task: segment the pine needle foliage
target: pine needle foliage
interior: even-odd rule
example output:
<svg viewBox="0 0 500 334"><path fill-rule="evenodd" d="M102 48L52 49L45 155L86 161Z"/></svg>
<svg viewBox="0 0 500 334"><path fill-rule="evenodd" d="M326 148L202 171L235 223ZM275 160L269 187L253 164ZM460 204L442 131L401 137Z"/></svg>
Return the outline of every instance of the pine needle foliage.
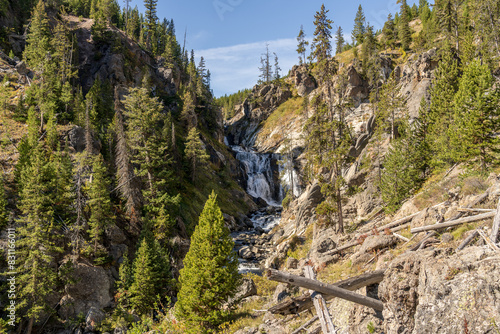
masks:
<svg viewBox="0 0 500 334"><path fill-rule="evenodd" d="M234 243L227 228L225 227L222 213L216 202L216 194L212 192L200 216L198 224L192 236L190 249L184 260L184 267L180 272L179 282L181 286L178 296L178 301L176 305L176 312L178 317L183 320L193 329L192 333L201 332L215 332L216 328L227 319L231 311L223 306L235 292L239 284L240 277L238 273L238 265L237 256L233 249Z"/></svg>

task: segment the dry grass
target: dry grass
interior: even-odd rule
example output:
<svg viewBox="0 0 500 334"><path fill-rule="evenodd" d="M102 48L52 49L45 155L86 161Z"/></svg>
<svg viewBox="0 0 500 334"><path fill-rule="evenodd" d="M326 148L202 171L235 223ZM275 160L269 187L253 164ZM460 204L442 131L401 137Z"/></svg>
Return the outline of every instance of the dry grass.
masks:
<svg viewBox="0 0 500 334"><path fill-rule="evenodd" d="M294 97L285 102L278 107L264 122L261 130L258 136L259 140L263 141L274 132L272 131L281 124L290 124L293 118L301 116L303 112L303 97ZM283 133L279 134L275 133L273 135L273 140L279 140L283 139Z"/></svg>

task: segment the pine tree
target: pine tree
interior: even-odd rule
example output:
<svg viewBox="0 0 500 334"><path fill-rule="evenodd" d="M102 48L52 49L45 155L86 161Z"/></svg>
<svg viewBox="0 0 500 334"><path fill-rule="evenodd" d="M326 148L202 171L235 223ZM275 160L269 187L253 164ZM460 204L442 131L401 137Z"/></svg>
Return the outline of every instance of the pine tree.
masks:
<svg viewBox="0 0 500 334"><path fill-rule="evenodd" d="M8 111L8 104L10 92L9 85L8 76L4 75L3 79L0 84L0 114L4 116L6 116Z"/></svg>
<svg viewBox="0 0 500 334"><path fill-rule="evenodd" d="M94 243L94 255L97 255L97 246L106 227L111 223L113 218L111 201L109 195L109 188L110 182L106 177L106 169L103 163L102 155L94 156L94 161L92 165L92 175L91 180L87 186L88 200L87 205L90 213L90 217L88 222L89 226L89 234L91 239Z"/></svg>
<svg viewBox="0 0 500 334"><path fill-rule="evenodd" d="M281 78L280 74L281 70L280 66L279 65L278 57L276 53L273 53L274 57L274 80L279 81Z"/></svg>
<svg viewBox="0 0 500 334"><path fill-rule="evenodd" d="M129 289L129 297L130 305L133 309L136 312L140 315L151 313L155 303L158 299L155 293L156 291L156 286L157 282L153 271L153 260L151 257L151 251L145 237L141 243L136 255L133 265L133 281Z"/></svg>
<svg viewBox="0 0 500 334"><path fill-rule="evenodd" d="M336 43L336 55L342 52L345 44L345 40L343 36L343 32L341 26L339 26L336 33L335 37Z"/></svg>
<svg viewBox="0 0 500 334"><path fill-rule="evenodd" d="M231 311L223 308L223 304L234 294L239 284L238 263L236 254L233 249L234 243L227 228L225 227L222 213L216 202L216 194L212 192L200 216L198 224L191 238L191 246L184 260L184 267L180 272L179 281L181 285L176 306L177 316L185 321L190 325L199 326L206 331L215 331L218 325L222 323Z"/></svg>
<svg viewBox="0 0 500 334"><path fill-rule="evenodd" d="M400 134L400 138L392 142L384 160L380 186L382 197L386 205L386 211L392 212L396 211L404 200L412 195L425 180L429 157L426 141L420 124L417 120L411 127L406 120L401 126Z"/></svg>
<svg viewBox="0 0 500 334"><path fill-rule="evenodd" d="M145 201L145 207L150 219L165 227L168 220L168 211L177 205L179 200L179 196L171 196L169 189L172 182L172 161L168 154L170 125L167 121L167 117L163 112L163 104L155 97L151 97L147 89L143 88L136 88L131 90L124 102L127 121L127 136L130 147L135 153L132 161L137 167L137 176L142 178L146 186L143 190L143 197Z"/></svg>
<svg viewBox="0 0 500 334"><path fill-rule="evenodd" d="M266 42L266 51L265 53L261 55L261 67L259 67L260 73L261 71L260 78L260 82L264 83L268 83L272 80L273 74L271 61L269 49L269 46Z"/></svg>
<svg viewBox="0 0 500 334"><path fill-rule="evenodd" d="M115 131L117 139L116 140L116 162L118 178L118 188L126 201L127 212L130 216L132 225L134 232L139 232L138 228L138 224L140 221L140 213L142 206L142 198L138 183L131 161L131 155L126 135L120 103L117 91L115 89Z"/></svg>
<svg viewBox="0 0 500 334"><path fill-rule="evenodd" d="M185 122L188 127L196 127L198 122L196 113L195 112L195 108L194 101L192 95L192 93L188 90L186 90L183 96L183 107L181 113L181 119Z"/></svg>
<svg viewBox="0 0 500 334"><path fill-rule="evenodd" d="M157 15L156 8L157 4L157 0L144 0L144 5L146 9L145 15L146 21L146 47L151 51L156 51L156 47L157 47L156 43L152 43L155 39L155 35L157 20L158 20Z"/></svg>
<svg viewBox="0 0 500 334"><path fill-rule="evenodd" d="M298 35L297 38L298 45L297 46L297 50L296 50L299 55L299 64L305 64L306 62L306 48L309 44L309 43L305 38L305 34L303 29L303 25L302 24Z"/></svg>
<svg viewBox="0 0 500 334"><path fill-rule="evenodd" d="M377 116L377 127L383 131L386 129L388 122L390 125L390 134L391 140L394 140L396 136L395 127L395 123L396 113L400 110L405 107L405 101L401 95L399 91L397 82L393 74L392 74L388 81L382 86L379 92L379 96L378 107L379 114Z"/></svg>
<svg viewBox="0 0 500 334"><path fill-rule="evenodd" d="M500 90L496 85L495 80L486 64L480 64L479 60L474 60L470 65L465 68L463 76L460 80L458 92L455 97L455 104L454 123L449 130L455 156L458 161L470 161L475 158L479 159L483 171L486 171L487 165L495 160L500 150L500 140L496 135L500 129Z"/></svg>
<svg viewBox="0 0 500 334"><path fill-rule="evenodd" d="M194 126L189 132L186 142L185 155L190 167L192 182L194 183L196 179L202 170L208 165L209 157L202 145L202 143L200 139L200 135L197 129Z"/></svg>
<svg viewBox="0 0 500 334"><path fill-rule="evenodd" d="M371 58L377 54L377 42L373 29L373 27L368 24L365 31L364 41L362 46L361 59L363 63L364 72L366 73L368 70L368 66L367 66Z"/></svg>
<svg viewBox="0 0 500 334"><path fill-rule="evenodd" d="M311 46L312 50L310 57L312 60L316 60L317 71L317 75L321 82L325 82L337 71L335 62L331 58L331 30L333 21L327 18L328 9L327 11L323 3L320 10L321 11L315 13L315 22L314 20L315 29L313 42Z"/></svg>
<svg viewBox="0 0 500 334"><path fill-rule="evenodd" d="M35 8L34 9L28 34L26 41L26 47L24 52L24 56L28 64L37 74L41 74L43 72L46 61L47 53L51 51L50 41L51 35L49 24L44 1L43 0L39 0Z"/></svg>
<svg viewBox="0 0 500 334"><path fill-rule="evenodd" d="M360 4L357 11L354 22L354 27L352 31L352 39L355 46L360 44L363 43L365 32L365 23L366 25L365 17L362 6Z"/></svg>
<svg viewBox="0 0 500 334"><path fill-rule="evenodd" d="M436 13L436 18L439 26L445 33L448 40L455 42L455 47L458 52L459 50L459 44L460 22L459 15L461 6L464 2L464 0L436 0L434 6Z"/></svg>
<svg viewBox="0 0 500 334"><path fill-rule="evenodd" d="M408 6L405 0L398 0L398 3L401 3L401 12L399 25L398 29L399 35L401 42L402 48L405 50L409 50L412 40L412 33L409 24L410 16L408 10Z"/></svg>
<svg viewBox="0 0 500 334"><path fill-rule="evenodd" d="M391 14L389 14L386 23L384 24L383 31L383 42L386 48L393 49L395 46L396 37L395 36L395 30L394 21Z"/></svg>
<svg viewBox="0 0 500 334"><path fill-rule="evenodd" d="M18 230L21 237L18 242L19 252L19 257L23 262L18 268L19 273L18 280L18 309L25 311L26 317L30 319L26 333L31 333L33 325L46 312L52 312L49 297L56 289L57 274L52 266L55 254L63 250L55 246L54 237L54 223L53 210L54 200L51 190L51 183L53 175L50 165L45 158L46 154L39 145L32 151L31 164L23 169L21 178L23 186L21 193L20 207L22 214L20 221L21 226Z"/></svg>
<svg viewBox="0 0 500 334"><path fill-rule="evenodd" d="M441 60L436 70L430 91L431 101L428 112L423 115L423 120L427 125L428 136L433 158L432 165L436 167L441 167L454 161L451 152L449 133L449 127L453 124L454 106L454 97L458 89L459 67L457 61L449 43L446 43L441 51Z"/></svg>

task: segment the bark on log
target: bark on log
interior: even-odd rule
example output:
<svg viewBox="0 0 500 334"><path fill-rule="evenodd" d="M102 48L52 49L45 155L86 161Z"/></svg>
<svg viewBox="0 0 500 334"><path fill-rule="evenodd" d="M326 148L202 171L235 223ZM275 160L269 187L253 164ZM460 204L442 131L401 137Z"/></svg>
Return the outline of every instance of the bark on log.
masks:
<svg viewBox="0 0 500 334"><path fill-rule="evenodd" d="M485 199L489 196L489 191L487 191L481 195L470 204L466 207L468 208L472 208L479 204ZM459 213L450 219L450 221L459 219L460 218L463 216L464 212L459 212Z"/></svg>
<svg viewBox="0 0 500 334"><path fill-rule="evenodd" d="M304 295L297 297L293 297L282 302L270 308L269 311L273 314L282 314L280 315L296 314L300 313L313 307L313 304L310 298L310 293L305 293ZM385 270L378 270L372 272L363 274L358 276L340 281L332 284L337 287L353 291L366 286L380 283L383 279ZM327 301L336 297L325 295L324 298Z"/></svg>
<svg viewBox="0 0 500 334"><path fill-rule="evenodd" d="M475 237L479 235L478 231L476 230L468 237L457 247L457 251L459 251L465 248Z"/></svg>
<svg viewBox="0 0 500 334"><path fill-rule="evenodd" d="M494 218L492 228L492 232L490 236L491 241L495 244L498 238L498 235L500 227L500 198L497 205L496 214Z"/></svg>
<svg viewBox="0 0 500 334"><path fill-rule="evenodd" d="M500 252L500 248L494 243L490 240L490 239L481 229L477 229L478 234L482 237L488 246L493 250L497 252Z"/></svg>
<svg viewBox="0 0 500 334"><path fill-rule="evenodd" d="M317 321L319 317L318 316L314 316L314 317L305 323L294 331L293 330L292 334L297 334L301 332L302 330L306 330L306 328L312 324L316 321Z"/></svg>
<svg viewBox="0 0 500 334"><path fill-rule="evenodd" d="M324 334L336 334L336 329L331 318L327 305L321 294L313 290L310 290L311 298L315 307L317 315L319 316L321 327ZM304 266L304 273L307 279L316 280L316 276L312 267L310 266Z"/></svg>
<svg viewBox="0 0 500 334"><path fill-rule="evenodd" d="M490 218L495 216L496 212L490 212L482 214L468 217L467 217L436 224L420 227L415 228L411 229L411 233L419 233L425 231L442 229L443 228L450 227L462 224Z"/></svg>
<svg viewBox="0 0 500 334"><path fill-rule="evenodd" d="M294 285L316 291L323 294L330 295L356 303L362 305L367 306L379 311L383 311L383 303L379 300L375 299L352 292L346 289L343 289L333 285L320 282L303 277L271 269L265 269L265 275L271 280Z"/></svg>

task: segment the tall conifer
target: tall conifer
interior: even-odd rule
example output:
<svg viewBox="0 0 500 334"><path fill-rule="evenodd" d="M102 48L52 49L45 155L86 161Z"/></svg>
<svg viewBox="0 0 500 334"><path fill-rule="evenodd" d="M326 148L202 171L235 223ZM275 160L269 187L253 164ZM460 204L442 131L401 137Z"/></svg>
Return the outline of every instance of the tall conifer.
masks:
<svg viewBox="0 0 500 334"><path fill-rule="evenodd" d="M184 267L180 272L179 282L181 286L178 296L178 301L176 305L176 314L191 326L200 327L205 331L214 331L225 320L230 311L223 306L234 293L239 284L238 263L236 254L233 249L234 243L227 228L225 227L222 213L216 202L216 194L212 192L200 216L198 224L191 238L190 248L184 260Z"/></svg>

